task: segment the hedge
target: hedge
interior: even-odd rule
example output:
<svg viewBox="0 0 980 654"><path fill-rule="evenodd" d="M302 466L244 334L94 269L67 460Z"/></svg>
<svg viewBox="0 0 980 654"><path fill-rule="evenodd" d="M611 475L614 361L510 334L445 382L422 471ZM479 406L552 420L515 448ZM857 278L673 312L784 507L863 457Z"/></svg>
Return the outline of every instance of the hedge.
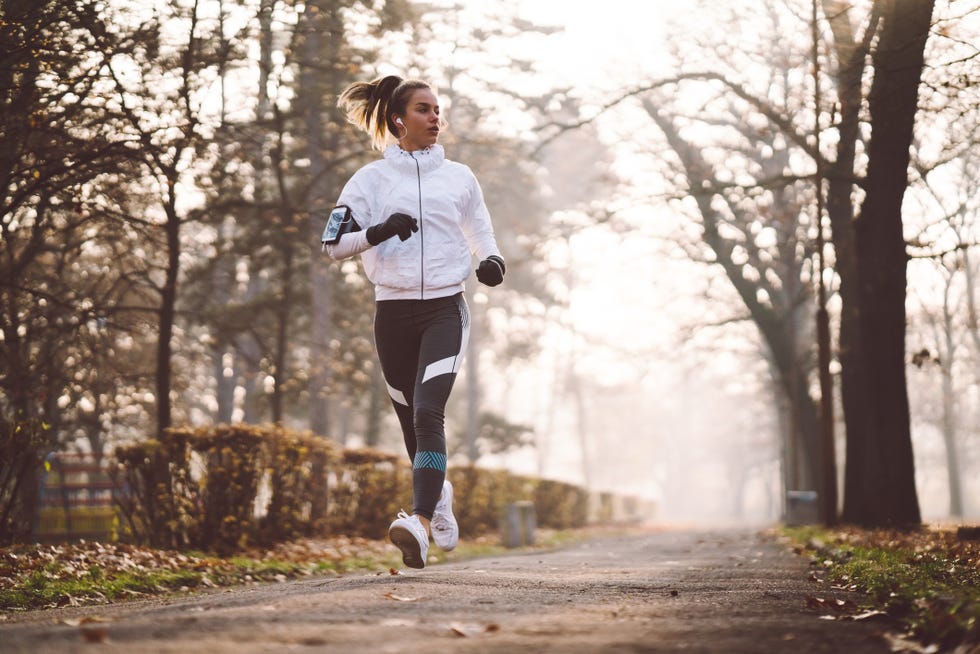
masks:
<svg viewBox="0 0 980 654"><path fill-rule="evenodd" d="M157 547L206 550L228 555L252 544L266 545L299 537L341 535L383 538L398 509L412 510L412 473L409 458L371 449L342 449L331 440L279 427L236 424L193 429L170 429L160 438L117 448L113 476L123 492L119 493L120 539ZM588 512L588 492L571 484L516 475L504 471L467 466L450 468L449 477L460 500L453 507L462 532L473 537L496 531L505 505L518 500L533 501L539 526L562 529L584 526Z"/></svg>

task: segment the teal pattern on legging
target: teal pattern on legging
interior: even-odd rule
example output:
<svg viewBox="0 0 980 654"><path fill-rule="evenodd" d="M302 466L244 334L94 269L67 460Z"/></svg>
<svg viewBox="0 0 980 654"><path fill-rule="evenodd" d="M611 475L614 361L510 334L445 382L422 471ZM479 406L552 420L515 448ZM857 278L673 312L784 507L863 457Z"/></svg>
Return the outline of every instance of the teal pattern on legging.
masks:
<svg viewBox="0 0 980 654"><path fill-rule="evenodd" d="M418 451L414 459L413 466L415 470L428 468L445 472L447 467L447 455L443 453L431 451Z"/></svg>

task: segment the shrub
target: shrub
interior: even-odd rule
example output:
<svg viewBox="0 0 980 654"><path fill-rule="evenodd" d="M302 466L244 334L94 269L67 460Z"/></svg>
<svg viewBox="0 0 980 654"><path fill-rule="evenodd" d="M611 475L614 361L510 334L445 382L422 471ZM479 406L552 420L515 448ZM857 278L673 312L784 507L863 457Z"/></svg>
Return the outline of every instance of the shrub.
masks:
<svg viewBox="0 0 980 654"><path fill-rule="evenodd" d="M533 498L536 511L537 524L542 527L561 529L580 527L586 525L588 514L588 493L585 489L568 483L551 480L539 480Z"/></svg>
<svg viewBox="0 0 980 654"><path fill-rule="evenodd" d="M302 536L311 536L327 532L328 490L328 474L339 458L338 448L331 442L308 433L294 432L275 427L275 436L266 440L266 465L265 478L269 486L270 498L266 513L259 523L259 539L265 545Z"/></svg>
<svg viewBox="0 0 980 654"><path fill-rule="evenodd" d="M264 455L263 446L266 433L254 427L243 425L222 425L211 429L206 428L184 433L189 439L194 450L204 462L206 473L202 481L201 511L196 540L196 547L225 554L240 550L248 544L249 536L254 534L254 506L258 491ZM181 434L181 430L174 430L170 434Z"/></svg>
<svg viewBox="0 0 980 654"><path fill-rule="evenodd" d="M208 550L228 554L252 543L267 545L304 536L321 536L333 533L377 539L385 537L388 526L400 508L412 509L412 470L406 457L368 448L342 450L330 440L282 428L245 425L224 425L197 429L170 429L159 439L117 448L114 478L128 490L118 500L122 538L160 548ZM539 526L562 529L583 526L587 519L588 493L575 485L514 475L506 471L465 466L450 468L449 475L461 500L453 505L462 532L473 537L496 531L507 504L522 500L534 501Z"/></svg>
<svg viewBox="0 0 980 654"><path fill-rule="evenodd" d="M454 504L454 511L460 526L461 531L467 534L480 535L495 531L499 528L501 516L507 504L514 501L533 499L534 482L530 479L514 475L504 470L491 470L470 466L452 468L449 475L457 495L466 500Z"/></svg>
<svg viewBox="0 0 980 654"><path fill-rule="evenodd" d="M388 525L405 501L411 502L412 492L411 468L403 457L367 448L344 451L340 466L334 471L334 483L328 515L328 525L332 532L371 538L382 538L387 532Z"/></svg>
<svg viewBox="0 0 980 654"><path fill-rule="evenodd" d="M116 499L122 518L120 538L144 543L160 548L183 549L196 545L197 527L200 521L201 489L191 473L191 451L190 440L193 436L186 432L168 432L159 440L153 439L132 445L117 448L115 454L118 464L109 470L121 492Z"/></svg>
<svg viewBox="0 0 980 654"><path fill-rule="evenodd" d="M126 489L117 503L124 520L123 534L132 540L156 547L211 550L223 553L234 552L252 541L268 543L316 533L326 521L326 480L335 447L326 440L280 428L238 424L204 428L167 430L161 439L116 448L116 477ZM257 506L261 481L266 480L270 493L268 508Z"/></svg>
<svg viewBox="0 0 980 654"><path fill-rule="evenodd" d="M30 535L32 520L36 505L38 484L42 463L48 451L54 447L53 434L48 425L35 418L21 418L10 421L0 416L0 546L22 541Z"/></svg>

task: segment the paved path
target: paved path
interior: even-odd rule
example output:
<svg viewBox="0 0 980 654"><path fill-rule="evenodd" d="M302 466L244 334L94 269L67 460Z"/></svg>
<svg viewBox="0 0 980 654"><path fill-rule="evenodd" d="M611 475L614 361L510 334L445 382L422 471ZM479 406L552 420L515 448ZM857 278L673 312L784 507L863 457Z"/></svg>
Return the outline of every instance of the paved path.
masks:
<svg viewBox="0 0 980 654"><path fill-rule="evenodd" d="M372 652L480 652L612 652L837 653L857 654L889 651L877 633L884 627L867 622L820 619L821 612L807 607L806 596L828 597L823 588L807 580L807 562L771 540L749 530L708 532L666 530L585 542L552 552L530 552L434 565L425 570L314 579L212 592L188 597L146 600L107 606L52 610L11 616L0 624L0 652L41 654L65 652L188 653ZM93 627L104 630L105 639L97 644L84 643L78 621L86 616L108 620Z"/></svg>

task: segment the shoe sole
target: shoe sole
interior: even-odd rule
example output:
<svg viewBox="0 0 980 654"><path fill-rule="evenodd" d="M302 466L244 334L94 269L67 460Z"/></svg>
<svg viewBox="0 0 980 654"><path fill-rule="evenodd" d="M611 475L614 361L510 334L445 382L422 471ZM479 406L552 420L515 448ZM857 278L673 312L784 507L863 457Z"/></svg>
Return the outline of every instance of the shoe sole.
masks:
<svg viewBox="0 0 980 654"><path fill-rule="evenodd" d="M394 526L389 531L389 536L393 544L401 550L402 554L403 563L407 566L412 568L421 569L425 567L425 562L422 556L421 547L415 536L409 529L399 526Z"/></svg>

